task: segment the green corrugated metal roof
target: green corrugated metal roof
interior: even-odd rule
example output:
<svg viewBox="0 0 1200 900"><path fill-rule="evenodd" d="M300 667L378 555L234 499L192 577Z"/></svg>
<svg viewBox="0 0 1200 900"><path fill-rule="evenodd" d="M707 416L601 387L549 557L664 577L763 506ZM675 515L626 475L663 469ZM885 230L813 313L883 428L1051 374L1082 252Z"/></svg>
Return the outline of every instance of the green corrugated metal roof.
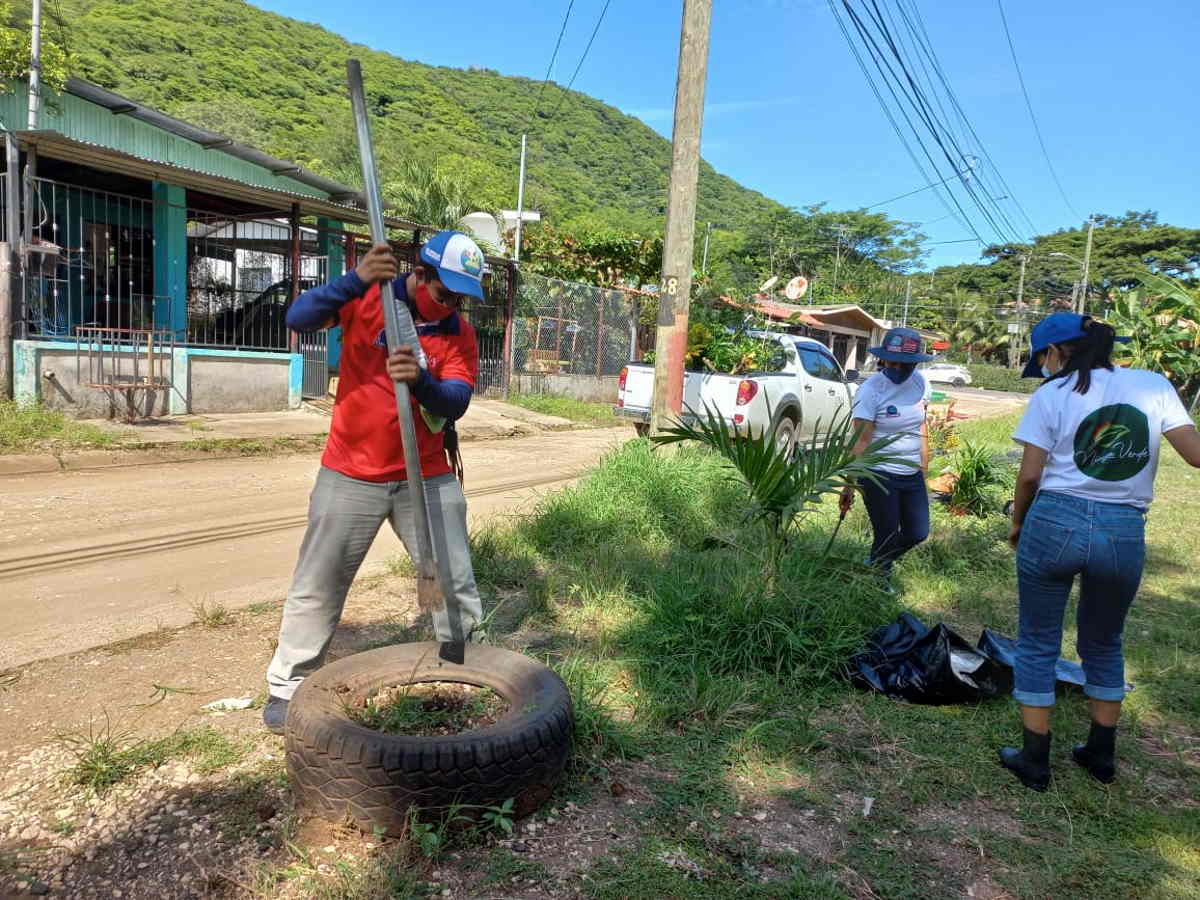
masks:
<svg viewBox="0 0 1200 900"><path fill-rule="evenodd" d="M39 122L40 128L58 132L69 138L101 145L145 159L171 164L261 187L326 199L329 193L286 176L275 176L270 170L214 149L206 149L194 142L132 117L118 114L68 93L54 95L53 105L44 103ZM10 84L9 90L0 96L0 119L10 130L21 130L25 124L27 96L24 83Z"/></svg>

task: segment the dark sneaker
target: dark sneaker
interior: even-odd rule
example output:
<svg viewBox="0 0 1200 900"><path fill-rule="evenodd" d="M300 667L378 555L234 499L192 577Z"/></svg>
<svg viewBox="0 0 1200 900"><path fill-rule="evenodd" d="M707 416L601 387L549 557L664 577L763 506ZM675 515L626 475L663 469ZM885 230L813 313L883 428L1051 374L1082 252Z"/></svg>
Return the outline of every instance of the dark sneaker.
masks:
<svg viewBox="0 0 1200 900"><path fill-rule="evenodd" d="M283 734L289 704L289 700L277 697L271 696L265 706L263 712L263 722L268 730L276 734Z"/></svg>

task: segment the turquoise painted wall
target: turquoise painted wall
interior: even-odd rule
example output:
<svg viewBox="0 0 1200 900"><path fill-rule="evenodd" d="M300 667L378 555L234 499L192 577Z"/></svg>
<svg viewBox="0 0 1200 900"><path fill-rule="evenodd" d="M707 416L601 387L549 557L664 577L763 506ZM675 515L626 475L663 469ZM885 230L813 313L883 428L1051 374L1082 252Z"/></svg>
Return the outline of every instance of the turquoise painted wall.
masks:
<svg viewBox="0 0 1200 900"><path fill-rule="evenodd" d="M175 331L179 340L186 338L187 320L187 234L186 191L178 186L153 181L154 219L154 314L155 326Z"/></svg>
<svg viewBox="0 0 1200 900"><path fill-rule="evenodd" d="M328 257L327 279L332 280L344 273L345 265L344 245L340 236L319 231L319 254ZM341 340L341 327L336 327L329 330L327 354L330 368L335 371L339 368L342 345ZM343 222L324 218L318 218L318 229L343 229Z"/></svg>

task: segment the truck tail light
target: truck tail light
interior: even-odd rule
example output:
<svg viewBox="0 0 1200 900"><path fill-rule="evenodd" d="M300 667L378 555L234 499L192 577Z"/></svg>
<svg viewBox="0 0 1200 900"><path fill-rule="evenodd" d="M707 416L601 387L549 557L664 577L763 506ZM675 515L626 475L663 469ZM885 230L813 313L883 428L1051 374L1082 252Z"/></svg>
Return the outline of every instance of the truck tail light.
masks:
<svg viewBox="0 0 1200 900"><path fill-rule="evenodd" d="M736 405L743 406L747 404L756 396L758 389L758 384L750 380L742 380L739 384L736 399Z"/></svg>
<svg viewBox="0 0 1200 900"><path fill-rule="evenodd" d="M620 373L618 384L619 393L617 404L618 407L623 407L624 403L624 398L620 394L623 394L626 389L627 380L629 372L628 367L623 367Z"/></svg>

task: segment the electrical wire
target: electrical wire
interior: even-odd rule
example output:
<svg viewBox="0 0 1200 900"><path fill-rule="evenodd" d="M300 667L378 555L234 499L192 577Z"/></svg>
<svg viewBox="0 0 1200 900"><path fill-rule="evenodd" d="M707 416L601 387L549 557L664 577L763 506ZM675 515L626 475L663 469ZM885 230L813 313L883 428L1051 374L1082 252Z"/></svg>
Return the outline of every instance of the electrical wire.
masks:
<svg viewBox="0 0 1200 900"><path fill-rule="evenodd" d="M547 69L546 74L539 88L533 111L527 119L522 133L527 132L531 123L540 109L541 100L547 84L550 78L563 38L573 8L574 0L569 0L555 45Z"/></svg>
<svg viewBox="0 0 1200 900"><path fill-rule="evenodd" d="M605 0L605 2L592 33L576 67L566 87L562 92L559 100L548 118L553 119L568 95L586 59L612 0Z"/></svg>
<svg viewBox="0 0 1200 900"><path fill-rule="evenodd" d="M969 169L967 173L960 172L956 172L937 182L932 183L906 193L864 208L863 209L867 211L917 194L944 184L954 177L969 175Z"/></svg>
<svg viewBox="0 0 1200 900"><path fill-rule="evenodd" d="M908 5L911 9L911 17L905 8L903 0L897 0L902 18L928 57L931 65L957 114L961 125L973 141L995 174L1001 186L1028 225L1032 233L1036 233L1038 229L1008 186L962 109L957 97L946 78L945 73L933 49L923 17L915 0L908 0ZM999 195L1001 191L992 190L992 195Z"/></svg>
<svg viewBox="0 0 1200 900"><path fill-rule="evenodd" d="M915 167L926 180L931 182L935 180L929 175L881 91L851 34L849 26L838 11L836 0L827 0L830 10L842 33L844 38L880 107ZM945 194L935 188L935 194L946 210L965 228L977 234L977 230L953 195L952 191L945 191L954 202L953 209ZM940 173L922 143L922 150L936 174ZM848 3L843 0L843 5L848 7Z"/></svg>
<svg viewBox="0 0 1200 900"><path fill-rule="evenodd" d="M1067 208L1075 218L1081 218L1069 200L1049 154L1043 134L1033 108L1021 67L1019 63L1014 44L1003 5L1002 0L997 0L997 5L1010 52L1033 128L1037 137L1042 154L1048 169Z"/></svg>

